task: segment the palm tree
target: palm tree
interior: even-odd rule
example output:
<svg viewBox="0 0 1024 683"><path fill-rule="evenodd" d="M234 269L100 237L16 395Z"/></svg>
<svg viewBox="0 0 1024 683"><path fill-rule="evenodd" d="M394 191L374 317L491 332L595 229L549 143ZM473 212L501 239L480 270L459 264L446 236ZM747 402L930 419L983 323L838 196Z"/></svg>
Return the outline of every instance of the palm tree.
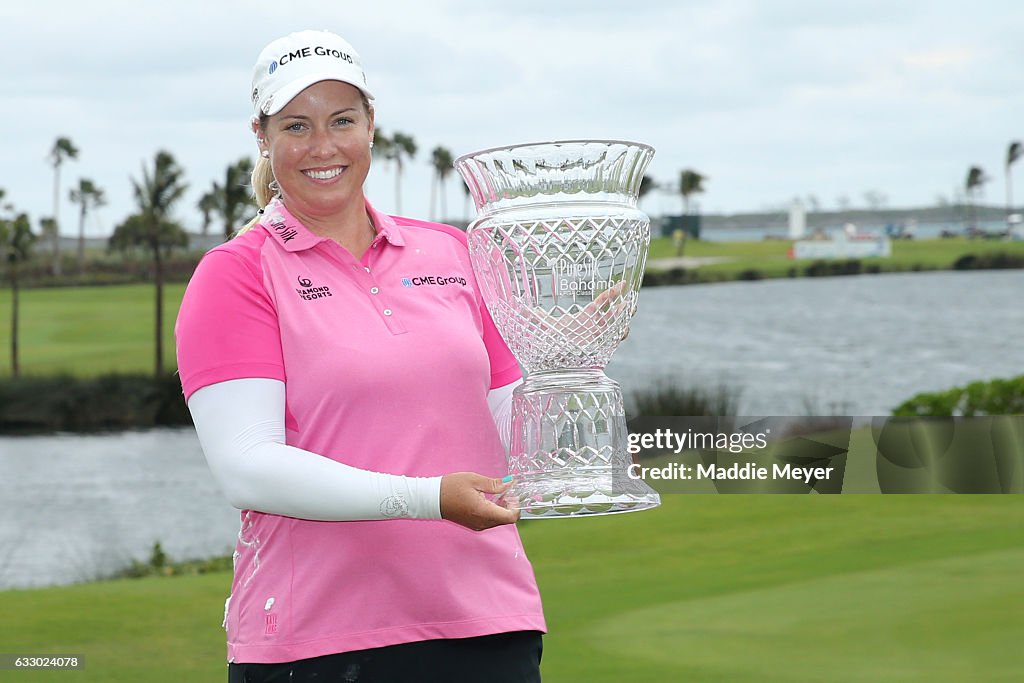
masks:
<svg viewBox="0 0 1024 683"><path fill-rule="evenodd" d="M55 220L51 217L44 217L39 220L41 235L46 236L52 235L55 228Z"/></svg>
<svg viewBox="0 0 1024 683"><path fill-rule="evenodd" d="M0 219L0 254L8 264L8 275L11 285L11 343L10 350L12 376L16 377L20 376L18 337L19 339L19 307L20 297L18 273L18 264L28 259L35 237L31 231L31 225L27 214L22 213L13 218L6 216ZM14 209L9 204L4 206L5 213ZM4 197L5 191L0 188L0 199Z"/></svg>
<svg viewBox="0 0 1024 683"><path fill-rule="evenodd" d="M240 225L243 210L251 201L249 189L250 179L253 170L252 161L246 157L227 167L225 175L225 182L223 186L214 183L214 194L216 198L216 208L224 220L224 232L225 238L230 238L233 233Z"/></svg>
<svg viewBox="0 0 1024 683"><path fill-rule="evenodd" d="M689 200L690 196L704 191L702 184L707 178L707 177L691 169L686 169L681 172L679 192L682 195L685 215L690 215L690 207Z"/></svg>
<svg viewBox="0 0 1024 683"><path fill-rule="evenodd" d="M139 243L143 242L150 248L154 263L154 275L156 292L155 317L155 376L160 377L163 372L163 271L162 248L173 246L181 240L181 228L169 220L170 210L183 195L188 186L182 181L183 171L169 152L161 150L156 153L152 171L143 166L141 181L132 179L136 201L140 210L137 221L130 225L131 218L119 227L124 228L125 238Z"/></svg>
<svg viewBox="0 0 1024 683"><path fill-rule="evenodd" d="M382 128L376 127L374 130L371 152L373 158L381 160L383 162L390 162L392 159L392 152L393 144L391 138L383 132Z"/></svg>
<svg viewBox="0 0 1024 683"><path fill-rule="evenodd" d="M980 192L983 186L989 179L985 174L982 168L978 166L970 166L968 174L965 183L965 190L968 198L971 221L971 230L977 230L976 217L975 194Z"/></svg>
<svg viewBox="0 0 1024 683"><path fill-rule="evenodd" d="M60 175L60 169L65 159L76 159L79 151L68 137L58 137L50 153L50 161L54 168L54 183L53 196L54 202L52 240L52 251L53 257L51 269L54 275L58 277L61 273L59 238Z"/></svg>
<svg viewBox="0 0 1024 683"><path fill-rule="evenodd" d="M1010 216L1013 212L1011 167L1024 153L1024 147L1020 141L1014 141L1008 147L1005 167L1006 177L1006 207L1008 228L1013 227L1010 223Z"/></svg>
<svg viewBox="0 0 1024 683"><path fill-rule="evenodd" d="M386 135L380 127L375 127L374 132L373 139L372 156L387 161L391 160L391 155L392 141L390 137Z"/></svg>
<svg viewBox="0 0 1024 683"><path fill-rule="evenodd" d="M215 181L211 190L203 194L197 204L197 207L202 214L203 219L201 231L203 235L207 235L209 231L209 227L212 221L212 217L214 213L220 213L218 202L217 191L218 187Z"/></svg>
<svg viewBox="0 0 1024 683"><path fill-rule="evenodd" d="M129 215L126 219L116 226L112 235L108 240L108 249L131 253L140 248L151 251L153 237L162 247L162 257L169 254L174 248L184 248L188 246L188 234L182 226L173 220L165 220L157 225L154 232L143 214L137 213Z"/></svg>
<svg viewBox="0 0 1024 683"><path fill-rule="evenodd" d="M435 189L439 189L440 193L440 200L441 212L440 219L444 220L446 213L445 188L447 176L452 172L453 168L454 159L451 152L442 146L437 146L432 152L431 164L434 170L434 182L432 182L431 215L433 221L435 214L434 210L435 206Z"/></svg>
<svg viewBox="0 0 1024 683"><path fill-rule="evenodd" d="M45 239L49 238L53 235L57 228L56 225L56 221L51 217L44 217L39 219L40 236Z"/></svg>
<svg viewBox="0 0 1024 683"><path fill-rule="evenodd" d="M401 189L400 184L403 167L403 157L407 156L410 160L414 157L417 151L417 146L413 138L406 134L399 132L395 132L390 139L390 159L395 162L396 214L401 214Z"/></svg>
<svg viewBox="0 0 1024 683"><path fill-rule="evenodd" d="M73 203L79 204L80 209L79 233L77 258L79 275L85 272L85 227L86 215L91 208L95 208L105 205L106 201L103 190L96 185L89 179L81 178L78 187L70 189L70 198Z"/></svg>

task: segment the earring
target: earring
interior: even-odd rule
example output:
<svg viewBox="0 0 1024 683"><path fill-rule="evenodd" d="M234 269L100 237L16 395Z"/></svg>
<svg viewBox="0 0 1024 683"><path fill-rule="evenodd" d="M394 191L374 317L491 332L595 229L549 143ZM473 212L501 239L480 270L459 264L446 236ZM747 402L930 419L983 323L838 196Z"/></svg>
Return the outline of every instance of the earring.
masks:
<svg viewBox="0 0 1024 683"><path fill-rule="evenodd" d="M273 192L275 197L280 198L281 194L280 187L276 180L276 179L268 183L268 188Z"/></svg>
<svg viewBox="0 0 1024 683"><path fill-rule="evenodd" d="M270 158L270 154L268 150L262 150L260 153L261 157L268 159Z"/></svg>
<svg viewBox="0 0 1024 683"><path fill-rule="evenodd" d="M372 149L374 145L374 141L371 139L369 142L369 148Z"/></svg>

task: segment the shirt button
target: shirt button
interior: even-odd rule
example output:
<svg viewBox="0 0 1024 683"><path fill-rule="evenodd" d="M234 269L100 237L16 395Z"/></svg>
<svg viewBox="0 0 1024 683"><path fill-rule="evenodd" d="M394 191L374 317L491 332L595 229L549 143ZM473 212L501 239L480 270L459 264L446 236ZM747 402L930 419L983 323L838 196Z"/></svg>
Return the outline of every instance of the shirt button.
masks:
<svg viewBox="0 0 1024 683"><path fill-rule="evenodd" d="M373 294L378 294L379 292L379 288L377 287L372 287L369 291Z"/></svg>
<svg viewBox="0 0 1024 683"><path fill-rule="evenodd" d="M364 269L367 273L371 272L370 268L368 267L364 267Z"/></svg>
<svg viewBox="0 0 1024 683"><path fill-rule="evenodd" d="M375 250L377 247L377 242L375 242L371 245Z"/></svg>
<svg viewBox="0 0 1024 683"><path fill-rule="evenodd" d="M384 308L383 313L385 316L391 316L392 314L392 310L390 309L385 309Z"/></svg>

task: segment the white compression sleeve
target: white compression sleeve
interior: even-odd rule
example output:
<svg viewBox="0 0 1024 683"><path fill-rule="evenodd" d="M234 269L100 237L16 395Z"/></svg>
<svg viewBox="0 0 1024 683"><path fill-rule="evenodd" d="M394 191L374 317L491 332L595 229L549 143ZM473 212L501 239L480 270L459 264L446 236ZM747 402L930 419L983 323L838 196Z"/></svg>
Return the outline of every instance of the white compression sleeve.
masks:
<svg viewBox="0 0 1024 683"><path fill-rule="evenodd" d="M285 385L279 380L251 378L226 381L200 388L190 397L188 404L202 448L214 477L234 507L311 520L328 521L377 520L392 518L440 519L440 477L421 478L379 473L355 468L319 455L285 444Z"/></svg>
<svg viewBox="0 0 1024 683"><path fill-rule="evenodd" d="M510 450L511 440L511 423L513 404L513 392L516 387L523 383L523 379L521 378L509 384L490 390L487 397L487 401L501 440L507 454Z"/></svg>

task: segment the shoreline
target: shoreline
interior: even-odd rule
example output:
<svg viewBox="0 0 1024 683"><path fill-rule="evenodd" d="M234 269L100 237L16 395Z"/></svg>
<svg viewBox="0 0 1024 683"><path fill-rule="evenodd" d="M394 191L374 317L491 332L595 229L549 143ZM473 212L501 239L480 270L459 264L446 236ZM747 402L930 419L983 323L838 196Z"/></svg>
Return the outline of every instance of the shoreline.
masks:
<svg viewBox="0 0 1024 683"><path fill-rule="evenodd" d="M652 240L641 286L682 285L787 278L844 276L865 274L1024 269L1024 241L979 242L966 239L893 241L892 256L840 259L793 259L788 256L792 242L776 240L757 242L695 242L685 244L686 254L677 256L675 246L668 237Z"/></svg>

